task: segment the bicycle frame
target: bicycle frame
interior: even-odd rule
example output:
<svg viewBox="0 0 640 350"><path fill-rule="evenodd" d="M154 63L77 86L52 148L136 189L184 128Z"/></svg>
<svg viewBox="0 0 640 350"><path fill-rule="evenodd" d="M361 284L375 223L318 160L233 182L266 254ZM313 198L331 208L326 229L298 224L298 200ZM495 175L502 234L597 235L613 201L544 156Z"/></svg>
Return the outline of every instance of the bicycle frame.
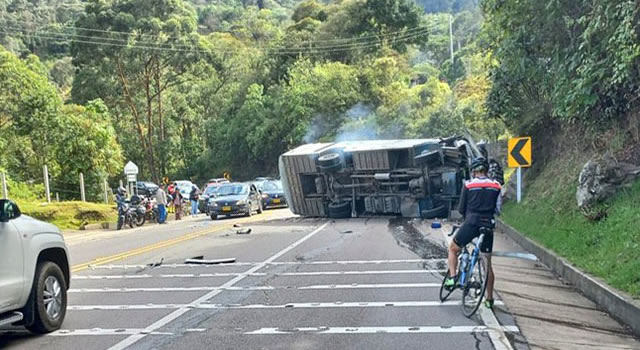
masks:
<svg viewBox="0 0 640 350"><path fill-rule="evenodd" d="M485 235L483 232L478 238L477 243L472 241L474 248L471 254L471 258L465 269L460 271L460 277L459 284L463 289L466 285L467 281L466 279L467 271L473 271L476 263L477 263L480 251L480 247L482 244ZM467 248L465 247L462 249L466 250Z"/></svg>

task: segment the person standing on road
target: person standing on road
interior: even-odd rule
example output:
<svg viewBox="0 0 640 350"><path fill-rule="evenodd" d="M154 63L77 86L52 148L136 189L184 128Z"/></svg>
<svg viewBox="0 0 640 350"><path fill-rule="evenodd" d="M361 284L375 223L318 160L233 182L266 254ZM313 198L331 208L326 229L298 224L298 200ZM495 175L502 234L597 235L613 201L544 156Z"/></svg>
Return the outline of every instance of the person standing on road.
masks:
<svg viewBox="0 0 640 350"><path fill-rule="evenodd" d="M156 195L156 201L157 203L159 216L158 221L159 224L163 224L166 223L167 213L166 209L167 201L167 197L162 186L157 190Z"/></svg>
<svg viewBox="0 0 640 350"><path fill-rule="evenodd" d="M182 212L183 201L183 197L176 185L174 183L173 205L174 203L175 213L175 219L177 220L181 220Z"/></svg>
<svg viewBox="0 0 640 350"><path fill-rule="evenodd" d="M485 158L481 157L473 160L471 167L473 179L465 183L461 194L459 212L464 216L464 222L449 246L448 254L449 272L444 286L449 290L455 289L458 278L456 274L459 254L462 248L469 244L472 240L480 235L480 227L486 227L493 228L495 223L493 215L500 213L501 205L501 186L499 182L491 179L486 176L490 165ZM491 255L493 244L493 233L485 236L480 248L481 252L486 256L488 268L487 285L485 307L493 308L493 292L495 279L491 261Z"/></svg>
<svg viewBox="0 0 640 350"><path fill-rule="evenodd" d="M194 185L193 184L191 190L190 194L191 210L191 215L193 216L197 215L198 211L199 189Z"/></svg>

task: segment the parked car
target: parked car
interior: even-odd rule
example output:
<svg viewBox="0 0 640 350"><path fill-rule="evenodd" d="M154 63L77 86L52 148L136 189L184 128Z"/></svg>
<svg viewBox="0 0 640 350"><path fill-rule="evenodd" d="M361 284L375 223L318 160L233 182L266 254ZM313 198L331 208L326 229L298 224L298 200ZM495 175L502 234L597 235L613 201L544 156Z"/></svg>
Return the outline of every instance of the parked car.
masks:
<svg viewBox="0 0 640 350"><path fill-rule="evenodd" d="M176 184L178 189L182 195L185 199L185 200L189 200L190 193L192 188L192 186L196 186L190 181L186 180L178 180L180 181L175 181Z"/></svg>
<svg viewBox="0 0 640 350"><path fill-rule="evenodd" d="M259 190L260 190L262 186L266 181L270 181L275 180L275 178L269 177L256 177L252 182L258 189Z"/></svg>
<svg viewBox="0 0 640 350"><path fill-rule="evenodd" d="M463 183L469 177L471 160L482 155L470 137L457 136L444 139L424 139L353 141L330 143L320 143L303 145L280 156L279 167L286 199L293 213L305 216L341 218L375 215L398 215L406 217L437 218L446 218L457 204Z"/></svg>
<svg viewBox="0 0 640 350"><path fill-rule="evenodd" d="M70 282L69 254L60 230L53 225L39 221L23 214L15 203L5 199L0 201L0 326L12 324L21 325L36 333L49 333L60 328L65 318L67 305L67 292Z"/></svg>
<svg viewBox="0 0 640 350"><path fill-rule="evenodd" d="M268 180L263 182L260 189L262 201L263 208L269 208L288 207L281 181L277 180Z"/></svg>
<svg viewBox="0 0 640 350"><path fill-rule="evenodd" d="M247 183L231 183L221 185L217 190L216 197L209 201L209 214L212 220L216 220L220 216L225 216L240 215L251 216L255 210L259 215L263 210L262 203L258 189L253 184Z"/></svg>
<svg viewBox="0 0 640 350"><path fill-rule="evenodd" d="M148 197L154 196L159 188L160 187L156 184L152 182L144 181L137 181L136 186L136 190L137 194L141 196Z"/></svg>

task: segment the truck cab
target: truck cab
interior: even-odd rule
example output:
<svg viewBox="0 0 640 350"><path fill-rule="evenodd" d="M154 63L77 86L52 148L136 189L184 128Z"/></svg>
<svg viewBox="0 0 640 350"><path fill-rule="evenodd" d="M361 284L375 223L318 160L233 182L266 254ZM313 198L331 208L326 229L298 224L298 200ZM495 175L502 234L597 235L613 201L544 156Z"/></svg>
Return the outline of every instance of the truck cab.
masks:
<svg viewBox="0 0 640 350"><path fill-rule="evenodd" d="M13 325L21 325L36 333L47 333L59 329L63 322L66 314L67 292L70 282L70 272L67 248L60 230L53 225L39 221L21 213L19 207L10 200L0 198L0 292L0 326Z"/></svg>

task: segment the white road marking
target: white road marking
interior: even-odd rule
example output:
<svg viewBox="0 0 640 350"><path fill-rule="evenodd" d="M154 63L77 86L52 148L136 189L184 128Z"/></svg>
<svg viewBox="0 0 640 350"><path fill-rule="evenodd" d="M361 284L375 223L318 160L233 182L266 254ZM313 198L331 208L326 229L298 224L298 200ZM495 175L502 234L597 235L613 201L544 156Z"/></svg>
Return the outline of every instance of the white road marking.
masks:
<svg viewBox="0 0 640 350"><path fill-rule="evenodd" d="M342 289L370 289L393 288L439 288L442 283L401 283L379 284L361 284L353 283L351 284L315 285L303 286L256 286L238 287L212 286L188 287L141 287L119 288L87 288L69 289L67 293L121 293L144 292L180 292L203 291L254 291L277 290L319 290ZM245 278L246 274L237 277Z"/></svg>
<svg viewBox="0 0 640 350"><path fill-rule="evenodd" d="M483 322L491 331L487 332L494 346L495 350L514 350L505 334L504 330L503 330L493 312L483 306L479 307L478 312ZM448 234L441 228L440 230L444 238L448 245L451 244L453 237L448 236Z"/></svg>
<svg viewBox="0 0 640 350"><path fill-rule="evenodd" d="M316 276L351 275L371 275L394 274L430 274L447 272L445 270L393 270L341 271L322 271L300 272L272 273L253 273L249 274L239 273L212 273L190 274L169 274L151 275L147 274L139 275L80 275L71 277L74 280L102 280L125 279L134 279L163 278L200 278L223 277L231 277L245 275L252 277L261 277L270 275L277 276Z"/></svg>
<svg viewBox="0 0 640 350"><path fill-rule="evenodd" d="M73 311L92 311L96 310L105 311L138 310L167 309L192 308L197 309L258 309L317 308L369 308L392 307L438 307L459 306L461 301L448 301L443 303L438 301L394 301L382 302L379 301L375 302L320 302L298 303L291 303L274 305L264 304L234 305L236 304L208 304L204 303L200 304L147 304L125 305L78 305L68 306L68 310ZM496 301L494 305L504 305L503 301Z"/></svg>
<svg viewBox="0 0 640 350"><path fill-rule="evenodd" d="M284 255L312 237L329 225L329 221L295 242L272 256L261 263L254 266L244 273L248 273L247 274L256 272L260 269ZM152 332L175 320L190 310L189 308L184 307L174 311L146 328L146 331ZM134 344L146 336L143 334L136 334L128 337L122 341L109 348L109 350L122 350ZM197 305L202 303L212 298L221 292L221 289L216 289L202 296L190 303ZM242 275L236 277L225 283L222 287L226 288L231 287L246 277L246 275Z"/></svg>
<svg viewBox="0 0 640 350"><path fill-rule="evenodd" d="M392 288L439 288L441 285L441 283L406 283L384 284L346 284L324 285L313 285L309 286L297 287L297 289L302 290L314 290L337 289L369 289Z"/></svg>
<svg viewBox="0 0 640 350"><path fill-rule="evenodd" d="M389 260L353 260L331 261L304 261L292 262L288 261L284 262L270 262L265 264L256 262L240 262L224 264L208 265L184 264L165 264L152 268L154 269L167 268L210 268L221 267L236 266L279 265L331 265L335 264L340 265L349 265L354 264L358 265L365 264L388 264L411 263L437 263L446 262L446 259L393 259ZM96 270L139 269L143 269L150 266L143 265L111 264L113 265L107 265L89 266L89 270Z"/></svg>
<svg viewBox="0 0 640 350"><path fill-rule="evenodd" d="M140 328L136 328L132 329L124 328L116 329L118 328L110 329L95 328L93 329L81 329L63 330L59 330L49 334L49 336L84 336L125 335L173 335L173 333L161 332L148 331L147 329Z"/></svg>
<svg viewBox="0 0 640 350"><path fill-rule="evenodd" d="M204 332L208 329L202 328L188 328L190 329L186 329L185 332Z"/></svg>
<svg viewBox="0 0 640 350"><path fill-rule="evenodd" d="M399 327L309 327L288 329L270 328L262 328L254 331L243 333L249 335L288 335L305 333L322 334L366 334L389 333L404 333L408 334L431 333L488 333L494 332L494 329L486 326L455 326L449 327L431 326ZM518 326L505 326L500 329L503 332L519 332Z"/></svg>

